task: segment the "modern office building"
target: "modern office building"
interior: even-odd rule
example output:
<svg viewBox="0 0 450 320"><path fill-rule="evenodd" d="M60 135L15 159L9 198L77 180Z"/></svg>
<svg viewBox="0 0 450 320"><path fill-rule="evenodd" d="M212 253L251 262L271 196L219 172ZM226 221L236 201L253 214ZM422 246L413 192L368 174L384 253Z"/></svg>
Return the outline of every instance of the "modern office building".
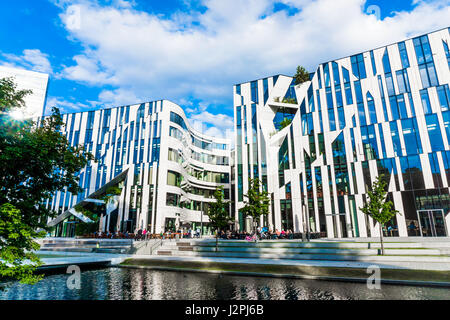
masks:
<svg viewBox="0 0 450 320"><path fill-rule="evenodd" d="M259 178L272 199L270 214L261 224L268 225L273 229L291 229L295 232L320 232L322 236L334 238L379 236L378 225L360 210L367 200L367 193L376 177L383 173L388 185L388 196L400 213L387 225L386 236L449 236L450 228L450 144L450 71L450 39L449 28L322 64L307 82L296 86L292 77L280 75L234 85L235 138L236 158L234 169L236 185L235 195L236 199L235 216L241 230L245 228L245 218L240 211L243 206L250 178Z"/></svg>
<svg viewBox="0 0 450 320"><path fill-rule="evenodd" d="M82 145L95 156L98 162L92 162L79 172L80 184L84 191L76 195L63 191L58 192L46 204L60 215L48 223L55 227L54 236L73 236L76 224L90 219L83 214L83 208L100 215L100 230L105 231L133 232L137 229L146 229L153 233L184 228L203 228L203 232L208 233L208 218L206 214L208 203L214 201L213 194L217 186L224 186L225 199L230 199L230 141L207 136L191 128L181 107L169 101L164 100L147 103L62 115L65 124L63 133L73 145ZM110 193L112 187L120 191L109 195L113 197L106 206L104 196Z"/></svg>
<svg viewBox="0 0 450 320"><path fill-rule="evenodd" d="M13 78L16 84L18 90L32 90L32 94L25 97L26 110L20 110L20 116L24 118L35 118L43 116L47 97L47 91L49 78L48 74L41 73L27 70L0 66L0 79L5 78Z"/></svg>

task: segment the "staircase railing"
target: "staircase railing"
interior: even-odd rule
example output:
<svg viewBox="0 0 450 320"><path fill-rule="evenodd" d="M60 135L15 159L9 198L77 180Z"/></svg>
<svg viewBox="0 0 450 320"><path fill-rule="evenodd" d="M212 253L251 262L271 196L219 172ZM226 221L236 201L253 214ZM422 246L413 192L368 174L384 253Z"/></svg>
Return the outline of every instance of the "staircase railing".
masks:
<svg viewBox="0 0 450 320"><path fill-rule="evenodd" d="M158 248L162 246L163 240L164 239L158 239L155 243L154 242L150 248L149 253L150 251L150 255L153 255L153 252L158 249Z"/></svg>

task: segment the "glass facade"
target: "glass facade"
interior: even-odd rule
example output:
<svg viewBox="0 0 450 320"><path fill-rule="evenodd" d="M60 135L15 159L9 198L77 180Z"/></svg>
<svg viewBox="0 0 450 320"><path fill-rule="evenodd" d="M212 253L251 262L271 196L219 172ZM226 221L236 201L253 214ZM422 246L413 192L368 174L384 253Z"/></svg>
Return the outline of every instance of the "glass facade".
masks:
<svg viewBox="0 0 450 320"><path fill-rule="evenodd" d="M138 229L146 229L154 234L165 230L165 221L170 221L170 228L180 228L187 223L207 222L205 211L216 187L222 184L229 199L231 190L230 167L231 161L230 140L209 137L190 128L183 110L178 105L166 100L121 107L63 115L64 126L61 133L67 137L73 145L81 144L96 157L96 162L92 161L78 173L79 185L84 190L74 196L65 190L56 193L47 206L59 215L56 219L49 221L49 225L55 227L55 235L62 236L68 221L72 221L73 211L80 206L96 211L101 218L98 228L103 231L134 233ZM92 203L97 203L108 191L112 187L117 187L122 191L117 197L114 210L107 211L107 206L99 204L94 209ZM203 211L193 216L190 211ZM73 222L75 230L79 219Z"/></svg>
<svg viewBox="0 0 450 320"><path fill-rule="evenodd" d="M446 62L450 60L448 41L449 32L445 29L359 54L321 64L309 83L294 87L299 112L293 114L290 130L276 135L277 126L284 117L283 112L270 98L270 91L284 92L292 90L291 78L279 75L275 86L267 86L267 79L241 84L241 88L248 86L249 97L243 99L256 103L259 127L261 138L253 148L262 153L261 142L264 137L267 170L274 172L278 169L278 179L268 180L268 188L272 200L270 225L272 229L288 229L293 227L295 232L302 232L305 228L329 237L358 237L376 236L379 232L376 224L359 210L367 200L367 192L378 175L383 174L388 184L388 197L400 213L382 230L386 236L448 236L450 168L450 112L449 69ZM246 148L239 131L247 121L242 116L237 122L237 148ZM245 175L241 175L236 194L245 194ZM251 89L260 85L264 88L259 99ZM245 157L240 157L237 162L247 166ZM235 109L238 114L241 106L236 104ZM264 98L264 106L256 102ZM273 124L264 119L276 119ZM445 56L445 63L437 62ZM237 168L237 176L243 171ZM236 199L242 203L242 196Z"/></svg>

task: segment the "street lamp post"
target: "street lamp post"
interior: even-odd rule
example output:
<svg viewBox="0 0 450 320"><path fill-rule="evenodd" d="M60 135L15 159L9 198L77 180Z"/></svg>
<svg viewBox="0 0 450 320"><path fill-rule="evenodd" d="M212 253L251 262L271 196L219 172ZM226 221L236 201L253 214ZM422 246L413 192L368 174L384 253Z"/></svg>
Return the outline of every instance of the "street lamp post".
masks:
<svg viewBox="0 0 450 320"><path fill-rule="evenodd" d="M309 243L310 240L310 236L309 221L309 212L308 212L306 204L303 204L304 218L304 230L306 227L306 231L305 229L304 234L306 235L306 239ZM302 236L303 240L305 239L305 236Z"/></svg>
<svg viewBox="0 0 450 320"><path fill-rule="evenodd" d="M205 211L205 205L203 201L202 204L201 219L201 227L200 234L200 238L202 238L203 234L203 215Z"/></svg>

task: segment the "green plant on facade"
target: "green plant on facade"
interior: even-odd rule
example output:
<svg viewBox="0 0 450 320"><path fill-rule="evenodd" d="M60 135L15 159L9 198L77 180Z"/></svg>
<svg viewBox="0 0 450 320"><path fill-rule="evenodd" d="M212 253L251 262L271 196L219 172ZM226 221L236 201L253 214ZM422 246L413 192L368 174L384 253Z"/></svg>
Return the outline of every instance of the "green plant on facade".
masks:
<svg viewBox="0 0 450 320"><path fill-rule="evenodd" d="M282 101L282 103L293 104L297 104L297 99L293 98L284 98Z"/></svg>
<svg viewBox="0 0 450 320"><path fill-rule="evenodd" d="M289 126L292 122L292 119L286 118L285 117L281 123L280 122L280 127L279 131L280 131L285 128Z"/></svg>
<svg viewBox="0 0 450 320"><path fill-rule="evenodd" d="M80 205L75 205L74 210L89 218L89 219L93 221L88 223L85 222L81 222L77 224L75 231L75 235L77 236L81 236L98 231L99 216L95 213L88 209Z"/></svg>
<svg viewBox="0 0 450 320"><path fill-rule="evenodd" d="M383 236L383 226L390 221L399 212L392 207L394 206L393 201L387 200L387 183L383 175L379 175L375 180L372 185L372 190L369 190L367 194L368 201L364 207L360 208L361 211L366 214L373 218L379 224L380 238L381 250L381 254L384 255Z"/></svg>
<svg viewBox="0 0 450 320"><path fill-rule="evenodd" d="M254 222L259 220L261 216L267 216L269 213L270 199L267 191L262 191L261 185L259 179L255 178L256 179L249 179L249 187L248 192L243 196L248 200L244 200L245 206L240 210L243 212L244 216L248 216L252 217Z"/></svg>
<svg viewBox="0 0 450 320"><path fill-rule="evenodd" d="M310 81L310 76L309 74L303 66L298 66L295 74L294 77L295 84L298 85L308 81Z"/></svg>
<svg viewBox="0 0 450 320"><path fill-rule="evenodd" d="M214 195L215 201L210 203L209 202L209 207L207 213L210 222L209 223L211 227L215 230L216 236L216 245L215 250L218 251L218 240L219 232L223 230L230 224L231 220L229 214L229 201L224 201L224 193L223 186L220 186L215 189Z"/></svg>
<svg viewBox="0 0 450 320"><path fill-rule="evenodd" d="M107 189L105 195L99 199L102 200L105 202L105 205L109 203L110 199L121 194L122 190L122 189L116 186L112 186Z"/></svg>
<svg viewBox="0 0 450 320"><path fill-rule="evenodd" d="M89 218L89 219L94 221L89 223L81 222L77 225L75 233L77 236L81 236L92 233L96 232L99 228L99 224L100 216L96 213L95 213L88 209L80 205L78 205L73 208L78 212ZM106 190L105 194L98 199L104 201L104 206L106 206L112 198L116 196L121 194L122 189L116 186L111 186Z"/></svg>
<svg viewBox="0 0 450 320"><path fill-rule="evenodd" d="M1 212L0 223L0 278L9 278L19 280L26 283L34 283L40 280L40 276L34 275L35 268L40 265L40 261L33 251L38 250L39 246L34 240L44 236L49 229L47 225L48 218L56 217L56 213L46 208L44 204L57 191L65 189L73 194L80 192L78 172L93 158L92 154L85 152L82 147L72 147L65 136L61 134L63 122L58 108L52 108L52 115L41 120L39 126L31 120L18 121L9 116L11 112L25 107L24 98L32 92L28 90L19 91L12 78L0 79L0 191L0 207ZM23 265L26 260L29 264Z"/></svg>

